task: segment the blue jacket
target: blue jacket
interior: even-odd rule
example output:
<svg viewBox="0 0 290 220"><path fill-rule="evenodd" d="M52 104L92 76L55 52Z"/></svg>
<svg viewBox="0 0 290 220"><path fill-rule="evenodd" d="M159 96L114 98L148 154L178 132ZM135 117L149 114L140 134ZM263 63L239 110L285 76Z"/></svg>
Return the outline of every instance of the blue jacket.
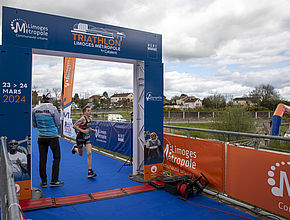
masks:
<svg viewBox="0 0 290 220"><path fill-rule="evenodd" d="M35 107L32 112L32 123L33 127L38 129L39 133L40 136L51 137L56 137L58 134L58 127L60 127L60 117L56 107L51 103L43 103L40 105Z"/></svg>

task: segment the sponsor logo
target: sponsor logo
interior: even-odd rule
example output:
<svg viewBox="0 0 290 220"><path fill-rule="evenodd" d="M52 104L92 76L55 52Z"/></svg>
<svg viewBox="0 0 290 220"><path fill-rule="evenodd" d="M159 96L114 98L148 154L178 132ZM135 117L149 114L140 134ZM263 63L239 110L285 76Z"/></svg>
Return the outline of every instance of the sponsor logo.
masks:
<svg viewBox="0 0 290 220"><path fill-rule="evenodd" d="M107 143L107 131L104 131L98 128L96 128L96 131L95 136L98 142L99 141L105 143Z"/></svg>
<svg viewBox="0 0 290 220"><path fill-rule="evenodd" d="M17 194L19 192L21 187L20 186L19 184L15 184L16 192Z"/></svg>
<svg viewBox="0 0 290 220"><path fill-rule="evenodd" d="M153 165L151 168L151 172L154 173L156 173L158 169L157 170L157 166Z"/></svg>
<svg viewBox="0 0 290 220"><path fill-rule="evenodd" d="M70 112L69 111L67 112L63 111L63 114L64 118L70 119Z"/></svg>
<svg viewBox="0 0 290 220"><path fill-rule="evenodd" d="M125 136L124 134L118 134L118 141L120 142L124 142Z"/></svg>
<svg viewBox="0 0 290 220"><path fill-rule="evenodd" d="M164 150L164 156L166 160L174 164L179 166L182 170L182 168L192 169L196 169L197 163L196 164L197 153L190 150L187 150L170 144L166 144L166 146Z"/></svg>
<svg viewBox="0 0 290 220"><path fill-rule="evenodd" d="M73 65L74 63L75 62L70 59L68 59L66 65L66 73L64 75L64 86L65 88L68 87L73 84L73 75L74 69L73 70L74 66Z"/></svg>
<svg viewBox="0 0 290 220"><path fill-rule="evenodd" d="M163 102L162 101L162 96L154 96L153 97L152 92L148 92L146 95L146 101Z"/></svg>
<svg viewBox="0 0 290 220"><path fill-rule="evenodd" d="M271 166L270 170L268 172L268 183L271 187L272 185L271 192L272 194L277 197L283 197L284 195L284 190L286 194L286 192L287 191L288 192L288 196L290 196L290 189L289 180L286 171L282 169L281 168L279 172L277 168L284 166L289 166L290 164L290 162L285 163L285 162L278 163L278 161L275 165ZM278 173L279 177L279 184L278 188L274 178L275 174L275 172ZM285 191L284 189L284 184L286 188L286 190Z"/></svg>
<svg viewBox="0 0 290 220"><path fill-rule="evenodd" d="M73 42L75 46L81 46L95 48L99 48L102 53L109 54L113 54L117 55L121 50L121 44L124 38L126 38L126 35L122 32L110 29L97 27L84 23L76 23L71 31L73 39Z"/></svg>
<svg viewBox="0 0 290 220"><path fill-rule="evenodd" d="M30 23L20 18L16 18L11 21L10 26L11 30L14 32L16 37L22 38L26 38L40 40L48 40L48 34L49 36L48 27L44 25L38 25Z"/></svg>
<svg viewBox="0 0 290 220"><path fill-rule="evenodd" d="M157 52L157 44L155 43L148 43L147 45L147 49L148 51L152 51Z"/></svg>
<svg viewBox="0 0 290 220"><path fill-rule="evenodd" d="M277 203L278 208L286 212L290 212L290 206L289 201L290 193L290 188L289 179L287 175L287 171L289 171L290 161L286 162L282 161L283 162L276 162L274 166L273 164L268 171L268 177L267 182L270 187L271 185L271 194L279 199L278 204ZM278 180L277 182L275 181Z"/></svg>

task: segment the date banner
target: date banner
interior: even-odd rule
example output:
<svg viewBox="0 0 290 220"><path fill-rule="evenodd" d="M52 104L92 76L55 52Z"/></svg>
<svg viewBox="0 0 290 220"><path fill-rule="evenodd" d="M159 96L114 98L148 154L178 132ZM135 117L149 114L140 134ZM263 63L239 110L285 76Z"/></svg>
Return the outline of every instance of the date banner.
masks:
<svg viewBox="0 0 290 220"><path fill-rule="evenodd" d="M0 136L6 136L7 140L8 156L11 162L17 193L19 199L29 199L31 196L31 143L30 139L31 133L30 129L31 125L31 68L32 58L30 49L17 48L13 47L0 46L0 66L1 72L0 77L1 81L0 88L0 118L1 122L0 131Z"/></svg>

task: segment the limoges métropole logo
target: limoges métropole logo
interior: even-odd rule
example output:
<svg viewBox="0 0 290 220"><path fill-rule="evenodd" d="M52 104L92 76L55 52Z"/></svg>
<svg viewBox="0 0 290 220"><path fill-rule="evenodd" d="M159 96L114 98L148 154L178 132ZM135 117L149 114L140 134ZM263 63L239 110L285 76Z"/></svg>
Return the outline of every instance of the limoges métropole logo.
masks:
<svg viewBox="0 0 290 220"><path fill-rule="evenodd" d="M153 165L151 168L151 172L154 173L158 172L156 171L158 170L156 165Z"/></svg>
<svg viewBox="0 0 290 220"><path fill-rule="evenodd" d="M20 18L16 18L11 21L10 26L11 30L15 33L15 36L21 38L25 38L41 40L48 40L48 27L43 25L38 25L30 23Z"/></svg>
<svg viewBox="0 0 290 220"><path fill-rule="evenodd" d="M73 42L75 46L79 46L95 48L99 48L102 53L110 54L114 54L117 55L121 50L121 46L122 40L127 36L123 33L115 30L105 28L95 27L95 26L84 23L76 23L71 31L73 39Z"/></svg>
<svg viewBox="0 0 290 220"><path fill-rule="evenodd" d="M146 101L154 101L158 102L162 101L162 96L155 96L151 93L153 92L147 92L145 98L146 96Z"/></svg>
<svg viewBox="0 0 290 220"><path fill-rule="evenodd" d="M273 165L271 166L269 171L268 172L268 178L267 182L271 187L271 192L273 196L283 199L284 200L278 202L278 208L283 210L286 211L290 211L290 204L284 204L286 203L282 201L289 201L290 193L290 186L289 181L286 170L290 171L289 170L290 162L286 162L282 161L283 162L277 162ZM280 180L277 183L276 180Z"/></svg>
<svg viewBox="0 0 290 220"><path fill-rule="evenodd" d="M98 142L99 141L105 143L107 143L107 131L104 131L99 128L95 128L96 131L95 136Z"/></svg>

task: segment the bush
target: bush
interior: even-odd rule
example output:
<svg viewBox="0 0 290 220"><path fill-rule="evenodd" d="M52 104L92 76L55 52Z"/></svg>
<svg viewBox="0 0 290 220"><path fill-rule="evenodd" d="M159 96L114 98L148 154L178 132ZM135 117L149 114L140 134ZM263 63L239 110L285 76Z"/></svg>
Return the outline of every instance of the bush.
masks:
<svg viewBox="0 0 290 220"><path fill-rule="evenodd" d="M244 108L230 107L232 108L227 108L225 111L217 113L213 121L213 125L214 129L219 130L238 132L242 132L249 133L255 132L255 122L251 115L251 113L249 112ZM218 135L218 138L225 141L236 140L242 139L246 137L244 137L232 135Z"/></svg>

